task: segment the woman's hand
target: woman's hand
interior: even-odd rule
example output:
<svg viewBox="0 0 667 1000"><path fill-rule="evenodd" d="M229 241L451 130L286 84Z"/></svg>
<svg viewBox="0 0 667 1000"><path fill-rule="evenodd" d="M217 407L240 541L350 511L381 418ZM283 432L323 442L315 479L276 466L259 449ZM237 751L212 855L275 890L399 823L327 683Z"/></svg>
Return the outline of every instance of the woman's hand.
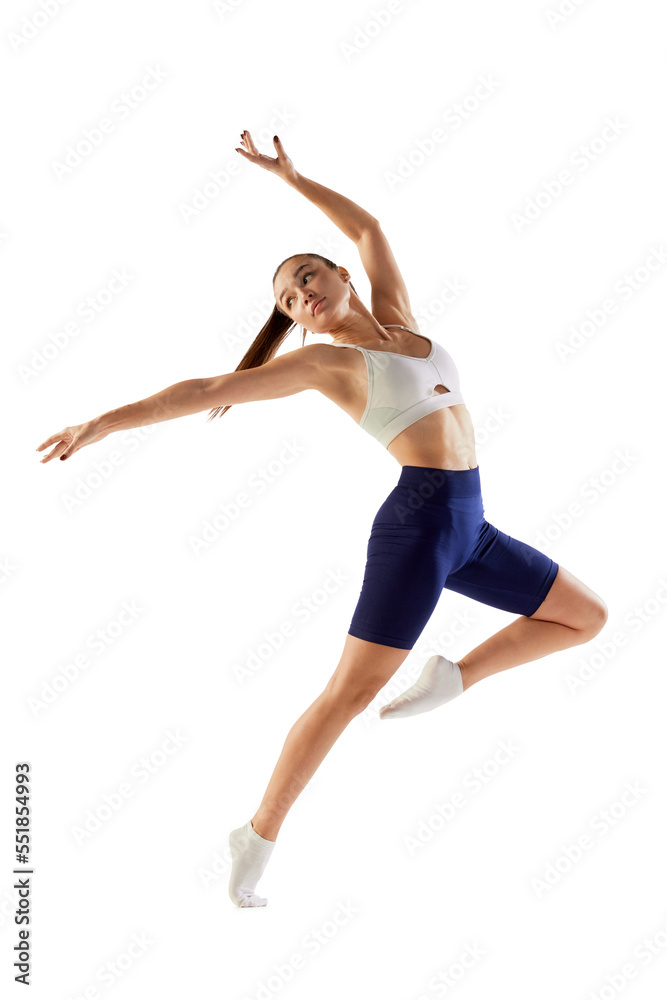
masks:
<svg viewBox="0 0 667 1000"><path fill-rule="evenodd" d="M279 138L275 136L273 140L278 156L274 158L259 153L248 131L241 133L243 148L235 148L238 152L250 161L267 170L276 174L289 183L296 181L297 173L290 158L286 154Z"/></svg>
<svg viewBox="0 0 667 1000"><path fill-rule="evenodd" d="M55 443L53 450L41 460L40 465L54 458L66 459L85 446L101 440L107 435L108 431L101 430L92 420L79 425L70 426L46 439L36 450L40 451Z"/></svg>

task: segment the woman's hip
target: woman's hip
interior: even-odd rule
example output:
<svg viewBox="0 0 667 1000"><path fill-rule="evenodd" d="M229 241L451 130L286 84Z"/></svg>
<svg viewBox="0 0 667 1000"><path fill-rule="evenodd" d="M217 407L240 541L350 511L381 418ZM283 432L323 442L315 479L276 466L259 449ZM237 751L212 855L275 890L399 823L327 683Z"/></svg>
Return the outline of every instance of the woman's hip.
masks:
<svg viewBox="0 0 667 1000"><path fill-rule="evenodd" d="M471 528L484 518L479 466L464 470L451 470L407 465L402 467L398 482L378 509L373 522L373 529L382 526L405 527L421 527L425 529L435 529L448 528L453 520L467 522Z"/></svg>

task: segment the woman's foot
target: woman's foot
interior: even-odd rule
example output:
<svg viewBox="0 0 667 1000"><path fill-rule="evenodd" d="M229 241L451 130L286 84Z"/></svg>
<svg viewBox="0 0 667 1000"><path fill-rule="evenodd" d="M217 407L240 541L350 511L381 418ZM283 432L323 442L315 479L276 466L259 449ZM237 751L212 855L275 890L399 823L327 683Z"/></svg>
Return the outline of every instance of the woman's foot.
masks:
<svg viewBox="0 0 667 1000"><path fill-rule="evenodd" d="M463 693L463 681L461 671L457 664L440 655L434 655L426 663L419 678L408 690L380 709L380 718L395 718L413 716L436 708Z"/></svg>
<svg viewBox="0 0 667 1000"><path fill-rule="evenodd" d="M254 893L257 883L262 875L275 846L275 841L266 840L257 833L249 820L245 825L229 833L229 842L232 858L232 868L228 892L234 904L240 907L261 906L266 905L269 900Z"/></svg>

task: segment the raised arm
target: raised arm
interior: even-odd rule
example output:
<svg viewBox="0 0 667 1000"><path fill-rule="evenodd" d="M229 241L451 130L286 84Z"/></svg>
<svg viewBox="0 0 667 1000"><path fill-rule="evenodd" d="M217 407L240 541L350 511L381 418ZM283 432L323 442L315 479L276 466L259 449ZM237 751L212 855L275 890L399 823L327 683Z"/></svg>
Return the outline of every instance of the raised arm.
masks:
<svg viewBox="0 0 667 1000"><path fill-rule="evenodd" d="M236 150L251 162L275 174L319 208L356 246L371 286L371 311L375 316L392 321L406 319L411 329L418 329L411 309L407 287L386 237L377 218L347 197L299 173L286 153L279 138L274 135L274 144L278 156L274 158L259 153L247 129L241 134L244 147Z"/></svg>
<svg viewBox="0 0 667 1000"><path fill-rule="evenodd" d="M110 433L189 415L218 406L283 397L311 388L319 388L322 380L325 345L311 344L278 357L258 367L207 378L185 380L175 384L145 399L111 410L80 425L68 427L46 439L36 450L40 452L51 445L56 445L40 462L45 463L55 458L66 459L85 446L101 440Z"/></svg>

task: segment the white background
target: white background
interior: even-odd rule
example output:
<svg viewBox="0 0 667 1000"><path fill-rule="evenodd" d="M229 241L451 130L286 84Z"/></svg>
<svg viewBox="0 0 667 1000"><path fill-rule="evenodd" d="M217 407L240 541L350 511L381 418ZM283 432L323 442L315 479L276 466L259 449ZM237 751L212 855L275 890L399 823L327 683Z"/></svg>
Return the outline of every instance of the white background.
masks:
<svg viewBox="0 0 667 1000"><path fill-rule="evenodd" d="M3 5L1 214L4 446L1 607L4 639L0 962L3 981L14 978L14 766L31 761L33 845L32 937L34 998L158 996L460 998L651 998L663 994L667 968L664 758L666 555L663 528L665 250L664 47L656 4L616 2L542 3L299 3L8 2ZM381 220L406 281L419 328L453 353L474 425L486 516L503 531L543 548L606 600L610 619L596 640L493 676L438 712L380 725L376 710L409 683L431 649L459 659L513 617L447 591L406 662L368 712L350 724L288 815L260 886L269 906L239 911L228 898L228 832L254 815L290 726L322 690L338 661L362 580L369 525L401 471L392 456L315 391L241 407L210 423L205 412L103 440L64 462L41 463L35 446L57 431L186 379L233 371L272 308L272 272L289 254L316 249L348 268L364 302L370 291L355 248L313 204L233 151L245 127L271 156L275 131L300 172L352 198ZM191 541L243 492L252 500L198 552ZM59 176L58 165L106 116L114 128ZM346 578L304 621L295 606L321 589L330 572ZM269 656L262 642L288 621L295 633ZM262 647L264 661L242 684L234 669ZM445 823L438 812L458 793L466 800ZM442 300L448 281L466 289L447 305ZM99 309L90 323L79 310L90 295ZM492 95L474 98L481 79L495 81ZM510 760L494 760L502 742L516 747ZM271 478L261 494L252 485L264 469ZM583 325L578 348L558 352ZM573 182L558 192L556 179L567 168ZM280 351L302 346L296 329ZM77 837L98 811L97 829Z"/></svg>

